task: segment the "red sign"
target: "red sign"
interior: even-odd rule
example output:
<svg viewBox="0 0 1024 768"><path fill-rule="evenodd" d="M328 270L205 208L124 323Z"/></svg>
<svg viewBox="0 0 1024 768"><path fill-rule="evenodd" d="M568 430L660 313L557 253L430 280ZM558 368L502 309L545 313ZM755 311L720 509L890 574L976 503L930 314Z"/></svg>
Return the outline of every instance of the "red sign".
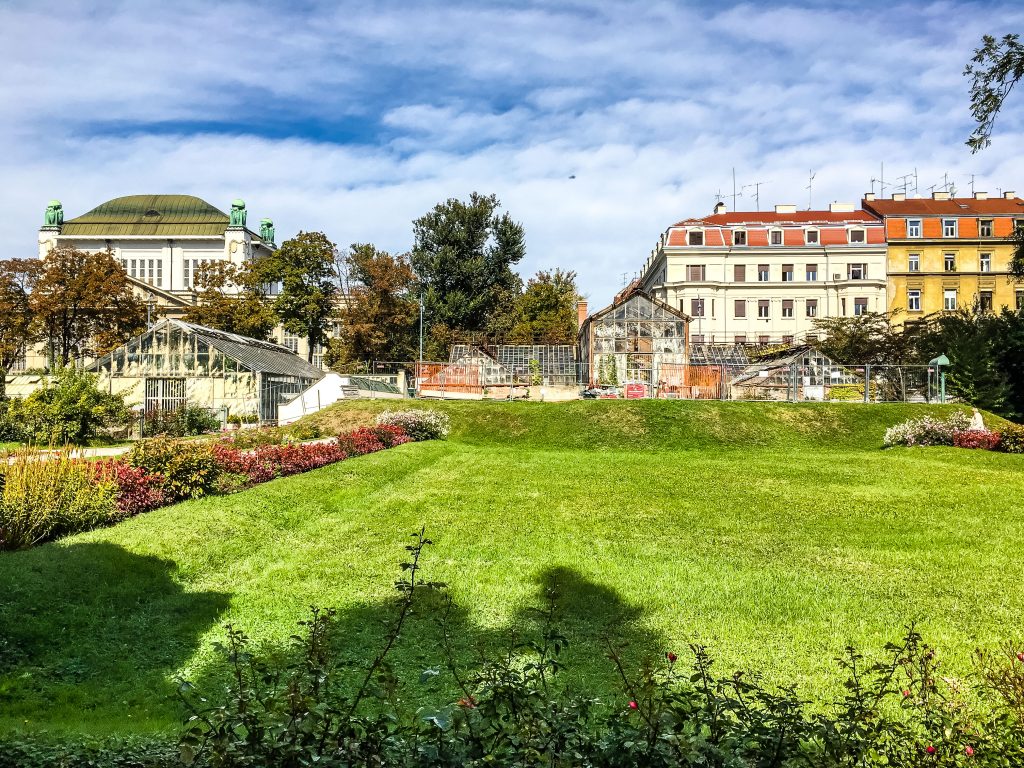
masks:
<svg viewBox="0 0 1024 768"><path fill-rule="evenodd" d="M625 399L636 399L643 398L646 393L646 385L638 383L630 383L625 386Z"/></svg>

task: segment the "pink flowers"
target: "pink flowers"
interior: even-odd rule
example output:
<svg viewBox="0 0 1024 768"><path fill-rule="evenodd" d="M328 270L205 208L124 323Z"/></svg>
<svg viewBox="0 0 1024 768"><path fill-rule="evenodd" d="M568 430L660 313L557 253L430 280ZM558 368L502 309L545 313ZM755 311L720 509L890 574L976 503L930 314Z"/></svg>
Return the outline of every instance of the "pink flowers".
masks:
<svg viewBox="0 0 1024 768"><path fill-rule="evenodd" d="M911 693L909 690L905 689L902 692L903 697L906 698L910 697Z"/></svg>
<svg viewBox="0 0 1024 768"><path fill-rule="evenodd" d="M968 744L965 748L965 754L967 757L971 757L974 755L974 751L972 747Z"/></svg>
<svg viewBox="0 0 1024 768"><path fill-rule="evenodd" d="M931 755L935 754L936 750L936 748L932 745L928 745L926 749L927 754Z"/></svg>
<svg viewBox="0 0 1024 768"><path fill-rule="evenodd" d="M637 710L638 708L638 704L635 700L631 700L628 705L630 710Z"/></svg>

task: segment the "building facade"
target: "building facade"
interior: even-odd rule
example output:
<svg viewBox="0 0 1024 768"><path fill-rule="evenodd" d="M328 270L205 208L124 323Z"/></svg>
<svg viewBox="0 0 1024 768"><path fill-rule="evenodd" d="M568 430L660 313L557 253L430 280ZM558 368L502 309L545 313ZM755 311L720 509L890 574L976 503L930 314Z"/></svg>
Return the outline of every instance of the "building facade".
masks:
<svg viewBox="0 0 1024 768"><path fill-rule="evenodd" d="M181 319L188 308L197 302L196 275L204 264L219 262L240 266L247 261L267 256L275 249L275 229L271 219L261 219L258 233L247 225L247 210L244 200L233 200L228 214L197 197L186 195L133 195L112 199L77 217L65 220L62 204L56 200L48 204L38 239L39 258L44 258L52 248L68 245L89 252L109 250L124 268L137 296L153 309L153 318ZM272 334L273 340L299 356L307 357L308 341L278 326ZM38 349L30 353L25 364L30 368L45 367L45 351ZM314 366L322 368L323 350L316 348L313 357Z"/></svg>
<svg viewBox="0 0 1024 768"><path fill-rule="evenodd" d="M969 198L952 198L947 192L935 192L930 199L908 198L899 194L887 199L875 199L871 194L864 198L863 207L883 219L888 243L888 309L902 319L921 317L937 312L973 307L976 303L983 309L999 311L1003 307L1018 309L1024 306L1024 284L1017 283L1009 272L1014 245L1010 239L1015 227L1024 227L1024 200L1009 191L997 199L979 191Z"/></svg>
<svg viewBox="0 0 1024 768"><path fill-rule="evenodd" d="M663 234L639 276L641 289L691 317L690 338L693 344L797 343L813 338L815 319L885 311L886 305L886 248L884 226L879 218L850 204L832 204L828 210L797 211L795 205L778 205L773 212L727 212L720 202L711 216L681 220Z"/></svg>

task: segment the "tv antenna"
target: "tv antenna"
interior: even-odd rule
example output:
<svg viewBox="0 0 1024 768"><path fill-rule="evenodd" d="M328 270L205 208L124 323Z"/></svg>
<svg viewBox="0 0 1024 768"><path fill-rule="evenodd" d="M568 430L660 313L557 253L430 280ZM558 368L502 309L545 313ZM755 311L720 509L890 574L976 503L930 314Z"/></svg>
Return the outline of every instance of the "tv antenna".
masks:
<svg viewBox="0 0 1024 768"><path fill-rule="evenodd" d="M900 183L897 188L901 191L902 194L907 195L911 185L910 180L916 178L916 172L912 173L908 173L896 178L900 181Z"/></svg>
<svg viewBox="0 0 1024 768"><path fill-rule="evenodd" d="M970 176L970 182L971 196L974 197L975 193L975 174L971 173Z"/></svg>
<svg viewBox="0 0 1024 768"><path fill-rule="evenodd" d="M737 193L735 167L732 167L732 210L734 213L737 209L737 203L736 201L738 196L742 196L742 192Z"/></svg>
<svg viewBox="0 0 1024 768"><path fill-rule="evenodd" d="M761 181L745 185L741 189L741 191L752 187L755 190L753 196L755 201L756 211L760 210L759 206L760 192L759 193L760 186L761 186L771 182Z"/></svg>
<svg viewBox="0 0 1024 768"><path fill-rule="evenodd" d="M816 173L811 168L809 171L809 182L806 188L808 191L808 210L812 210L813 206L812 202L813 186L813 181L816 177Z"/></svg>

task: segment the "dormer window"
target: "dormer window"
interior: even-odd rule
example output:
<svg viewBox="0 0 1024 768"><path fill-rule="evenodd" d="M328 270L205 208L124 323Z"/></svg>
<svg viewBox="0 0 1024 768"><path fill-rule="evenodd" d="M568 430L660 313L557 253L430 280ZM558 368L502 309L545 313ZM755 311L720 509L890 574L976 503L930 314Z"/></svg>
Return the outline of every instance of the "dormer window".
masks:
<svg viewBox="0 0 1024 768"><path fill-rule="evenodd" d="M783 236L783 231L779 229L771 229L769 235L769 241L770 245L775 246L782 246L784 241Z"/></svg>
<svg viewBox="0 0 1024 768"><path fill-rule="evenodd" d="M993 219L979 219L979 237L993 237Z"/></svg>
<svg viewBox="0 0 1024 768"><path fill-rule="evenodd" d="M942 219L942 227L943 237L948 238L953 238L957 236L957 220L953 218Z"/></svg>
<svg viewBox="0 0 1024 768"><path fill-rule="evenodd" d="M693 246L699 246L704 245L704 232L700 230L692 230L688 232L688 245Z"/></svg>
<svg viewBox="0 0 1024 768"><path fill-rule="evenodd" d="M747 232L744 230L734 230L733 235L733 241L734 245L739 246L747 246Z"/></svg>
<svg viewBox="0 0 1024 768"><path fill-rule="evenodd" d="M859 228L855 228L848 230L848 242L851 244L864 244L866 241L866 230Z"/></svg>
<svg viewBox="0 0 1024 768"><path fill-rule="evenodd" d="M907 236L911 238L920 238L922 235L922 219L907 219Z"/></svg>
<svg viewBox="0 0 1024 768"><path fill-rule="evenodd" d="M808 245L818 245L820 242L819 231L816 229L806 229L805 232L805 243Z"/></svg>

